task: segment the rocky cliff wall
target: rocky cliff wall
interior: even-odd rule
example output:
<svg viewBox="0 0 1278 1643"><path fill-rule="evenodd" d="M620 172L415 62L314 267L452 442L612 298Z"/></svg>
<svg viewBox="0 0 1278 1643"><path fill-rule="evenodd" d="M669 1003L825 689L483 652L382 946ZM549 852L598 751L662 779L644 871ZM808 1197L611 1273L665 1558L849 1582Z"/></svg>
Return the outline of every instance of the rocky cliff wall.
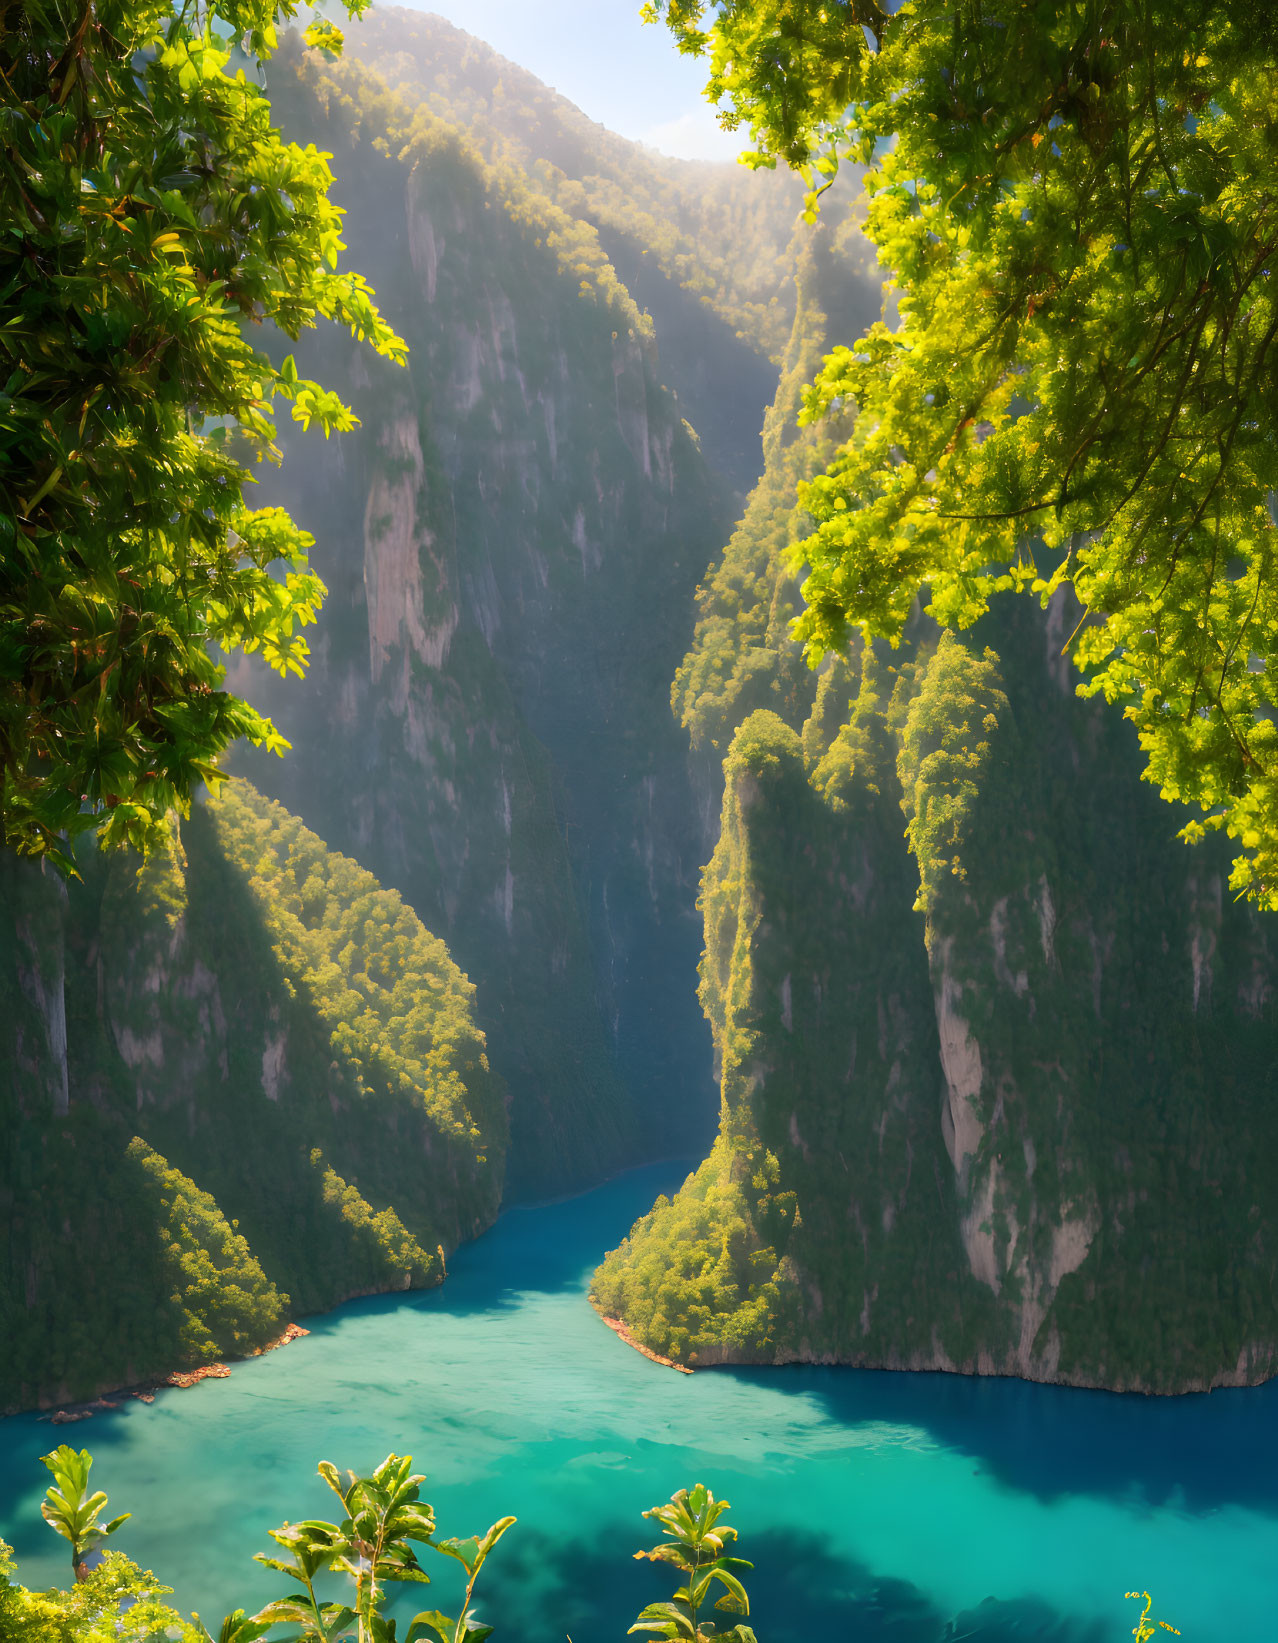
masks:
<svg viewBox="0 0 1278 1643"><path fill-rule="evenodd" d="M702 1001L713 1031L721 1083L721 1133L707 1161L671 1202L661 1201L596 1273L594 1301L652 1349L690 1363L813 1361L957 1370L1161 1392L1258 1382L1278 1369L1278 1077L1273 1056L1278 958L1270 921L1228 899L1225 855L1176 840L1184 819L1142 782L1134 734L1117 713L1078 699L1061 647L1077 617L1060 596L1046 613L1009 596L961 643L918 617L901 652L856 652L807 675L783 625L797 595L781 550L794 529L792 442L774 444L770 471L706 590L696 640L675 687L685 722L710 759L725 751L720 839L703 881Z"/></svg>
<svg viewBox="0 0 1278 1643"><path fill-rule="evenodd" d="M303 363L356 403L360 431L325 445L281 431L283 472L262 471L262 500L284 500L316 534L315 560L331 589L308 682L283 688L243 667L234 682L273 711L294 744L289 759L240 761L296 813L275 812L246 790L195 813L172 852L135 883L135 863L89 860L70 892L9 862L0 891L0 1046L14 1069L2 1092L10 1150L0 1171L0 1335L8 1343L0 1405L71 1398L214 1353L256 1349L290 1316L363 1292L438 1279L444 1249L488 1225L501 1195L558 1190L639 1158L704 1145L714 1125L710 1038L696 1004L695 882L713 831L668 704L669 677L692 636L692 591L735 506L663 381L652 324L620 283L591 226L547 201L519 173L488 164L424 108L406 107L358 67L329 73L287 47L269 68L275 112L292 134L334 150L353 254L414 351L409 372L379 369L331 328L306 340ZM344 971L339 954L364 947L324 923L375 903L378 967ZM767 365L718 323L716 347L761 401ZM429 982L427 1024L397 1005L392 960ZM699 305L671 285L684 353ZM475 1000L417 914L442 935L478 985Z"/></svg>

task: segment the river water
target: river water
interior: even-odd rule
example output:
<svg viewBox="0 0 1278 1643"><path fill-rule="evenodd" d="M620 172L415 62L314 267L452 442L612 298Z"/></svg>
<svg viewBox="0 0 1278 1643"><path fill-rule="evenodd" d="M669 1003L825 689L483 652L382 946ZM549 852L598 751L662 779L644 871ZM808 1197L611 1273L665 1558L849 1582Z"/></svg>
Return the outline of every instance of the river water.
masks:
<svg viewBox="0 0 1278 1643"><path fill-rule="evenodd" d="M636 1355L599 1322L584 1299L592 1265L678 1176L668 1166L636 1172L570 1202L509 1211L489 1234L455 1255L447 1284L437 1292L360 1301L310 1321L309 1337L188 1391L171 1391L63 1429L24 1415L0 1423L0 1536L15 1545L26 1585L64 1584L65 1551L37 1514L46 1475L36 1457L62 1438L90 1448L113 1511L134 1512L116 1543L176 1589L175 1603L217 1625L231 1606L258 1607L284 1585L250 1560L284 1519L334 1515L314 1462L369 1469L389 1450L413 1455L445 1534L472 1534L507 1512L520 1519L493 1556L479 1610L509 1643L618 1643L642 1603L669 1594L661 1568L629 1556L655 1539L639 1512L698 1480L730 1499L742 1554L757 1563L749 1585L759 1643L794 1643L820 1635L887 1643L1034 1638L1121 1642L1137 1619L1123 1592L1146 1586L1188 1643L1223 1643L1278 1635L1278 1385L1167 1401L1037 1386L1006 1380L810 1368L673 1373ZM451 1565L439 1558L440 1581L403 1610L448 1605Z"/></svg>

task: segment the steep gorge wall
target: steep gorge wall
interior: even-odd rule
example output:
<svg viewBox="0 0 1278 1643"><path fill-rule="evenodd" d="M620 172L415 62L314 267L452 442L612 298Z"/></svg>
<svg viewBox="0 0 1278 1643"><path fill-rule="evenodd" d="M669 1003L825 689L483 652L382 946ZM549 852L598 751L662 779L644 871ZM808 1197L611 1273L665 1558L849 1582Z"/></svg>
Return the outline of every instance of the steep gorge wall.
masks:
<svg viewBox="0 0 1278 1643"><path fill-rule="evenodd" d="M287 760L239 760L297 813L279 812L244 788L193 815L174 850L135 882L135 863L89 859L71 892L10 862L0 886L0 1048L14 1069L2 1092L9 1151L0 1170L0 1407L79 1396L218 1354L257 1350L288 1318L362 1292L439 1281L440 1252L489 1225L502 1194L557 1191L648 1155L704 1145L714 1118L709 1036L695 1004L695 877L710 843L683 739L668 717L669 678L691 635L693 587L736 506L663 382L651 324L618 281L593 228L532 191L525 176L487 165L425 109L409 109L358 68L328 73L288 46L269 68L276 116L292 134L334 150L354 256L414 349L408 373L382 368L330 328L304 341L301 361L357 404L359 433L324 445L282 428L283 472L262 471L261 501L285 500L317 536L315 559L331 589L308 682L283 687L243 666L233 682L273 711L295 745ZM716 348L762 401L768 367L719 323ZM685 346L697 304L670 287ZM473 990L415 914L441 932L475 981ZM427 987L425 1011L399 999L405 979ZM362 972L337 960L370 953Z"/></svg>
<svg viewBox="0 0 1278 1643"><path fill-rule="evenodd" d="M709 759L726 752L720 840L703 882L702 996L721 1073L721 1136L673 1202L661 1201L596 1273L594 1301L654 1350L690 1363L812 1361L967 1371L1161 1392L1258 1381L1278 1370L1278 1074L1273 1057L1278 956L1269 921L1228 899L1225 855L1174 838L1183 819L1142 782L1131 728L1115 712L1079 700L1060 648L1075 619L1060 595L1047 613L1006 597L962 643L918 618L901 652L858 651L808 676L783 628L797 595L780 551L796 520L781 448L703 597L697 637L675 689L687 725Z"/></svg>
<svg viewBox="0 0 1278 1643"><path fill-rule="evenodd" d="M805 193L801 179L786 169L753 172L733 164L674 159L608 130L528 72L436 14L379 4L347 35L346 52L372 69L410 106L422 105L460 131L486 161L517 168L546 199L599 232L611 255L620 238L633 242L632 263L620 274L641 304L660 287L645 279L643 292L629 279L639 260L705 314L715 314L745 349L719 348L714 325L697 328L691 353L666 356L667 378L696 410L696 427L712 401L723 399L728 383L701 370L711 352L731 380L739 370L743 352L757 363L780 359L794 314L794 291L787 245ZM743 431L751 442L757 437L758 419ZM719 454L736 455L709 435ZM760 418L771 389L757 402Z"/></svg>
<svg viewBox="0 0 1278 1643"><path fill-rule="evenodd" d="M641 1157L703 1145L714 1120L709 1044L695 1004L695 878L708 848L692 789L686 743L668 717L668 681L690 638L696 580L730 521L731 502L661 380L649 323L620 285L591 231L480 160L424 110L410 111L354 65L330 72L286 53L273 65L272 104L289 134L333 150L351 246L412 351L408 371L371 367L354 345L330 332L298 349L306 369L351 388L361 427L329 449L285 435L286 463L262 488L316 534L314 560L330 589L305 690L246 675L245 688L271 709L294 748L286 760L245 761L253 779L403 894L473 976L492 1058L512 1092L511 1191L558 1191Z"/></svg>

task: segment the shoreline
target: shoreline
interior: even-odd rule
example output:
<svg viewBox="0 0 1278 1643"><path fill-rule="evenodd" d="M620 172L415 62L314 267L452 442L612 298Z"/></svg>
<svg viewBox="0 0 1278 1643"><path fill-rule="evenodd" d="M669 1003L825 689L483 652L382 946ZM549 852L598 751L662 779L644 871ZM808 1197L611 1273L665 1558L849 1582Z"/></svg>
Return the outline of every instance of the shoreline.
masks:
<svg viewBox="0 0 1278 1643"><path fill-rule="evenodd" d="M225 1379L231 1376L232 1368L226 1362L214 1362L189 1369L172 1371L100 1393L94 1398L56 1405L36 1414L36 1419L59 1425L72 1424L91 1417L98 1412L115 1410L129 1397L146 1404L154 1403L157 1392L169 1389L188 1389L207 1379ZM244 1357L231 1359L231 1363L247 1362L308 1335L310 1331L296 1323L290 1323L279 1336Z"/></svg>
<svg viewBox="0 0 1278 1643"><path fill-rule="evenodd" d="M611 1329L624 1343L649 1360L659 1365L671 1368L683 1374L691 1375L695 1372L687 1366L660 1355L642 1343L635 1339L623 1321L605 1315L601 1313L597 1314L605 1325Z"/></svg>

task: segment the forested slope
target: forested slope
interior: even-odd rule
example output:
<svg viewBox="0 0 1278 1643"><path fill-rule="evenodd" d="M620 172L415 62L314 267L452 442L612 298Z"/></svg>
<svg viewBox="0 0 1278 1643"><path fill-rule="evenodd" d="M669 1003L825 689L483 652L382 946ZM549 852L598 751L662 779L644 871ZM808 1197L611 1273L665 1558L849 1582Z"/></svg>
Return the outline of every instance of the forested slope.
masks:
<svg viewBox="0 0 1278 1643"><path fill-rule="evenodd" d="M489 1225L499 1206L508 1129L503 1096L472 1014L473 988L402 900L244 783L234 782L194 815L139 877L136 858L87 858L69 889L24 863L6 862L0 904L0 1049L6 1067L0 1197L0 1408L67 1399L266 1344L289 1319L356 1294L439 1282L444 1252Z"/></svg>
<svg viewBox="0 0 1278 1643"><path fill-rule="evenodd" d="M139 881L129 860L86 857L72 887L8 861L0 888L0 1031L7 1060L0 1330L12 1342L0 1404L60 1398L270 1340L286 1318L360 1292L437 1281L444 1250L490 1223L502 1199L571 1189L643 1158L712 1149L673 1203L661 1201L596 1275L595 1303L655 1350L692 1362L812 1360L948 1368L1163 1391L1263 1379L1278 1353L1278 1108L1271 1051L1278 965L1266 920L1228 901L1224 855L1176 842L1177 815L1139 781L1139 755L1122 720L1078 699L1061 647L1077 616L1058 595L1046 615L1000 605L960 642L915 613L900 651L852 648L812 673L787 635L802 600L786 546L807 527L795 490L851 431L850 409L800 430L801 396L831 338L858 334L881 303L851 213L792 232L790 183L666 162L624 143L438 19L376 12L336 67L289 41L269 65L272 106L287 135L332 152L351 245L412 356L406 372L375 363L331 326L303 340L297 362L352 400L360 425L324 446L282 427L283 468L261 471L261 501L283 501L316 539L312 560L329 587L305 686L240 663L234 686L273 715L293 745L285 759L237 753L238 781L196 812ZM776 382L776 325L793 314ZM758 457L750 426L770 395ZM740 518L737 493L765 465Z"/></svg>
<svg viewBox="0 0 1278 1643"><path fill-rule="evenodd" d="M786 168L756 173L731 163L690 162L671 158L608 131L526 71L438 16L380 5L352 35L348 51L377 72L408 103L422 106L461 130L484 159L520 173L534 190L591 231L641 309L652 315L658 343L660 379L677 393L683 415L695 426L707 457L744 497L760 475L759 434L794 318L795 233L804 187ZM871 291L878 283L869 246L859 232L845 235L843 252ZM844 221L857 202L857 189L846 180L826 203L826 216Z"/></svg>
<svg viewBox="0 0 1278 1643"><path fill-rule="evenodd" d="M1264 1379L1278 1365L1278 1080L1272 1059L1278 962L1267 919L1229 900L1227 852L1178 842L1179 817L1142 781L1134 732L1101 704L1079 702L1061 646L1077 617L1059 594L1045 616L1006 599L962 642L917 616L900 651L855 650L811 675L785 632L798 595L781 550L803 522L793 511L793 479L820 453L793 431L783 385L765 478L702 594L696 640L676 679L675 708L724 781L720 840L703 879L701 996L721 1065L721 1136L673 1202L660 1201L595 1275L595 1303L653 1349L691 1363L817 1361L986 1372L1166 1392ZM793 359L821 346L825 315L852 329L820 294L818 246L798 316Z"/></svg>

